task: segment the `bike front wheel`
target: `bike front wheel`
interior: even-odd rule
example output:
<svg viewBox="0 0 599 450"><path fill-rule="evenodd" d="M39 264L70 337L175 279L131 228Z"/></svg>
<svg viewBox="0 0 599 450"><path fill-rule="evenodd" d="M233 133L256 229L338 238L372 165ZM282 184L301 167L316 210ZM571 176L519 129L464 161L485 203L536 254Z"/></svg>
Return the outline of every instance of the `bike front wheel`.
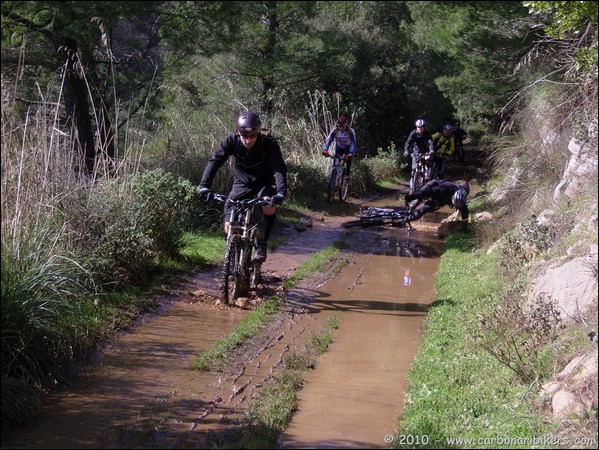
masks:
<svg viewBox="0 0 599 450"><path fill-rule="evenodd" d="M418 192L422 187L424 183L424 176L423 172L419 171L414 174L413 181L413 192Z"/></svg>
<svg viewBox="0 0 599 450"><path fill-rule="evenodd" d="M233 236L226 248L223 262L221 284L221 291L224 303L229 304L233 303L235 299L243 294L244 286L246 282L243 268L242 253L242 244L240 236Z"/></svg>
<svg viewBox="0 0 599 450"><path fill-rule="evenodd" d="M262 262L254 260L254 255L256 255L257 249L260 244L262 240L262 232L257 228L253 230L251 240L251 248L249 270L249 276L250 288L256 288L261 282L261 270Z"/></svg>
<svg viewBox="0 0 599 450"><path fill-rule="evenodd" d="M328 185L327 197L329 202L333 202L336 191L337 179L337 167L332 167L330 175Z"/></svg>
<svg viewBox="0 0 599 450"><path fill-rule="evenodd" d="M346 200L348 194L349 186L349 179L348 175L344 173L342 176L341 182L341 186L339 192L340 201L343 202Z"/></svg>

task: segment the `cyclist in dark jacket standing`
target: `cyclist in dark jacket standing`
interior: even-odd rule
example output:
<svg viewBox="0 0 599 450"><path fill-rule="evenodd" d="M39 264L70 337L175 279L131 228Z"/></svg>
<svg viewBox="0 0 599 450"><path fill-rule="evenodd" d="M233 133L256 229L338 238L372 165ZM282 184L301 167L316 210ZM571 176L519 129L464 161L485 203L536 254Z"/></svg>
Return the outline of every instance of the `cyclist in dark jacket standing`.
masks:
<svg viewBox="0 0 599 450"><path fill-rule="evenodd" d="M262 132L262 124L258 115L254 112L248 111L240 114L237 121L236 133L230 133L222 140L205 168L198 190L203 199L209 201L214 197L210 189L217 172L231 156L236 157L232 169L234 177L233 184L229 197L237 200L241 199L256 198L272 199L273 206L263 206L264 218L264 229L263 240L257 250L255 259L265 262L267 254L267 243L275 222L276 205L282 203L285 198L287 190L287 169L278 143L274 138ZM225 221L227 220L232 206L226 203L224 210ZM229 222L224 222L224 233L228 234Z"/></svg>
<svg viewBox="0 0 599 450"><path fill-rule="evenodd" d="M417 168L417 164L420 159L421 158L427 155L434 156L434 144L431 133L426 129L426 125L424 119L418 119L415 123L416 128L409 135L404 145L404 154L403 152L404 159L411 155L412 159L412 176ZM413 189L412 183L413 181L413 175L410 180L410 188Z"/></svg>
<svg viewBox="0 0 599 450"><path fill-rule="evenodd" d="M444 206L451 206L460 212L462 220L467 221L469 214L467 200L470 190L468 182L463 180L455 182L441 179L433 179L426 183L418 192L406 195L405 200L412 210L410 220L417 220L427 213L432 212ZM423 207L416 209L423 200L427 200Z"/></svg>

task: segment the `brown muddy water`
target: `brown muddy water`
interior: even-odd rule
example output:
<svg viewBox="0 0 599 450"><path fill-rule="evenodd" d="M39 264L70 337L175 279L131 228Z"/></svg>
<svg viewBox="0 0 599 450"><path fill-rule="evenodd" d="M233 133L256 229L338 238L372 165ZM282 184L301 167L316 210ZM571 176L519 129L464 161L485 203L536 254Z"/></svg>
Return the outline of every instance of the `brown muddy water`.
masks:
<svg viewBox="0 0 599 450"><path fill-rule="evenodd" d="M437 239L422 233L399 230L379 230L359 231L354 237L369 244L356 260L339 275L324 285L320 296L314 298L311 308L335 313L339 319L339 328L335 331L333 343L321 358L315 371L309 375L306 386L299 393L299 407L280 442L283 448L389 448L396 424L396 419L403 409L403 398L407 374L412 360L418 349L425 315L434 293L433 280L442 247Z"/></svg>
<svg viewBox="0 0 599 450"><path fill-rule="evenodd" d="M69 386L45 397L41 416L34 424L15 430L2 430L2 448L203 448L207 434L231 426L250 400L271 377L287 352L299 347L334 314L339 322L330 347L318 360L299 396L299 407L280 442L282 448L389 448L385 437L393 434L397 416L402 410L406 376L420 342L425 315L434 294L434 277L443 248L432 227L417 223L413 231L394 229L345 230L338 225L348 217L337 217L314 223L313 227L290 238L288 243L270 254L264 268L267 279L284 279L312 254L330 243L342 240L350 243L351 263L333 278L316 285L301 283L288 293L288 316L273 333L272 339L253 355L247 355L247 365L238 375L201 373L188 368L197 354L210 348L216 340L226 335L248 312L237 308L220 308L197 300L200 294L217 293L218 270L200 274L171 296L165 311L120 338L91 366Z"/></svg>

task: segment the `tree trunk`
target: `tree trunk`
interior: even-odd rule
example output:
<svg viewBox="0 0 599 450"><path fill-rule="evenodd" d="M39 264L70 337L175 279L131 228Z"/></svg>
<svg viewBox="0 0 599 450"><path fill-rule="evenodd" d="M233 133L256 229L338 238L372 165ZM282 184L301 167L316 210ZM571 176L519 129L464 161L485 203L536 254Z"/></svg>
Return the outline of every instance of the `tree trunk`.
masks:
<svg viewBox="0 0 599 450"><path fill-rule="evenodd" d="M89 93L84 77L84 69L77 52L77 43L70 39L64 39L57 52L64 69L64 96L67 127L71 130L71 137L72 147L78 162L76 166L79 173L88 176L93 175L95 163L95 151L94 138L89 110Z"/></svg>

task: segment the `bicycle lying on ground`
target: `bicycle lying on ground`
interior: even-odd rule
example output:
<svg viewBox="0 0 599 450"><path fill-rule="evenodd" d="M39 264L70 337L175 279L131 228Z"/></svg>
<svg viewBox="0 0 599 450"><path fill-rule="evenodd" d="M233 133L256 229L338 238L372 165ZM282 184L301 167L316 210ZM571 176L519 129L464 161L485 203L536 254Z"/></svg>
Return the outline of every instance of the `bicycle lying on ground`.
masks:
<svg viewBox="0 0 599 450"><path fill-rule="evenodd" d="M394 227L407 227L410 231L412 228L410 218L411 213L410 209L406 208L395 210L395 209L375 207L370 207L358 214L358 219L351 220L341 223L342 227L346 228L359 227L387 226Z"/></svg>
<svg viewBox="0 0 599 450"><path fill-rule="evenodd" d="M332 202L336 194L338 193L340 201L344 202L347 197L349 186L349 176L343 154L331 155L329 157L333 160L330 168L328 186L328 201Z"/></svg>
<svg viewBox="0 0 599 450"><path fill-rule="evenodd" d="M246 295L251 288L257 287L261 280L261 262L254 259L258 245L262 240L263 231L261 206L272 205L272 201L259 198L240 200L235 200L220 194L214 194L214 199L222 203L227 202L233 206L228 219L229 227L223 261L221 283L220 287L224 303L229 304L238 298Z"/></svg>

